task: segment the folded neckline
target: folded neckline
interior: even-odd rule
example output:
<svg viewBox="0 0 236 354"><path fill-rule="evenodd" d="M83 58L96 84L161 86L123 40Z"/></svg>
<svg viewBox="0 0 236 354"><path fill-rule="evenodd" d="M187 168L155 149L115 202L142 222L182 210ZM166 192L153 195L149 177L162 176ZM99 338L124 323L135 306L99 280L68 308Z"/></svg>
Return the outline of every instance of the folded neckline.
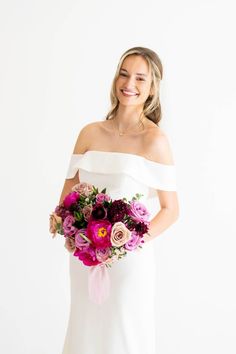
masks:
<svg viewBox="0 0 236 354"><path fill-rule="evenodd" d="M141 155L136 154L132 153L121 152L113 151L108 151L92 150L88 150L83 153L75 153L72 155L80 155L82 156L87 154L88 153L97 153L106 154L104 153L122 155L127 156L131 156L136 158L139 159L146 161L151 164L151 163L156 164L161 166L170 167L175 167L175 165L173 164L166 164L154 161L147 158Z"/></svg>

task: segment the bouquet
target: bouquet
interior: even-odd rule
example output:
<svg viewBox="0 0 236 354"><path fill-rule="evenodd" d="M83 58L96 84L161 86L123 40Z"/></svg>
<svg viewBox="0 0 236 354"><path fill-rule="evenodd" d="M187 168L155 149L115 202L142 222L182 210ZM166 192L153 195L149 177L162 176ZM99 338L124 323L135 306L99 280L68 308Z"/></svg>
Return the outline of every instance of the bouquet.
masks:
<svg viewBox="0 0 236 354"><path fill-rule="evenodd" d="M56 231L53 235L53 238L57 233L72 239L75 249L74 255L87 266L93 266L102 263L109 267L114 261L123 258L129 251L133 251L138 248L142 248L143 234L148 233L150 222L148 219L150 214L144 205L138 201L141 195L137 193L130 202L125 198L112 201L105 188L100 193L95 186L87 183L79 183L72 187L72 191L65 197L62 203L55 208L54 214L51 214L56 223Z"/></svg>
<svg viewBox="0 0 236 354"><path fill-rule="evenodd" d="M142 247L144 233L148 234L150 223L149 218L150 214L146 207L139 200L142 194L136 193L130 201L125 198L113 200L106 192L106 187L101 192L93 185L83 182L73 186L71 192L66 196L61 204L57 205L53 214L50 214L50 220L54 227L53 238L57 233L62 235L66 238L70 238L71 243L75 246L73 255L79 259L84 265L103 273L103 279L108 278L108 275L104 268L111 267L112 263L126 256L128 252L135 251ZM91 287L91 278L90 281L90 292L92 292Z"/></svg>

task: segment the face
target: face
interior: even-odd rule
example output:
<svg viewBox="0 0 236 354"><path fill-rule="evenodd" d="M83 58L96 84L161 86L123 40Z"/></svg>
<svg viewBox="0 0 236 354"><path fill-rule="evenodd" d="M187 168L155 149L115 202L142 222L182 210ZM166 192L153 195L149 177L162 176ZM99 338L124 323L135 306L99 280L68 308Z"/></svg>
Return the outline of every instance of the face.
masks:
<svg viewBox="0 0 236 354"><path fill-rule="evenodd" d="M116 81L116 95L120 103L124 105L143 105L148 97L150 93L151 85L151 71L149 71L148 63L146 61L142 56L138 55L130 55L124 59L123 63L120 70L118 77Z"/></svg>

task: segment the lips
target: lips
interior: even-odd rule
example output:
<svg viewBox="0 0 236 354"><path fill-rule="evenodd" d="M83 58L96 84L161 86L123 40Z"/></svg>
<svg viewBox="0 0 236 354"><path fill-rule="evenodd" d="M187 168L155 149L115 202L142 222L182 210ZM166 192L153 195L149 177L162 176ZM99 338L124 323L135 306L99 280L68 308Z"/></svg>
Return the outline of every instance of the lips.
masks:
<svg viewBox="0 0 236 354"><path fill-rule="evenodd" d="M133 91L122 89L121 88L121 93L122 91L123 95L128 96L137 96L138 94L138 93Z"/></svg>

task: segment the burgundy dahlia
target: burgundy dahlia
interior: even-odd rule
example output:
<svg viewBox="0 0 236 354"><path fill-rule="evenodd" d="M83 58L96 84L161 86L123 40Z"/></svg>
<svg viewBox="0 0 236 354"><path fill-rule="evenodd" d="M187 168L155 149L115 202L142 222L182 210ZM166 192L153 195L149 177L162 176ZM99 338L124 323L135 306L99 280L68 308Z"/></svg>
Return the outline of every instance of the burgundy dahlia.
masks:
<svg viewBox="0 0 236 354"><path fill-rule="evenodd" d="M139 234L141 235L147 233L147 232L149 229L147 224L141 222L139 223L135 226L135 231Z"/></svg>
<svg viewBox="0 0 236 354"><path fill-rule="evenodd" d="M107 218L113 223L115 222L122 221L125 215L128 214L129 208L127 204L121 199L117 199L119 200L116 200L109 206L107 214Z"/></svg>

